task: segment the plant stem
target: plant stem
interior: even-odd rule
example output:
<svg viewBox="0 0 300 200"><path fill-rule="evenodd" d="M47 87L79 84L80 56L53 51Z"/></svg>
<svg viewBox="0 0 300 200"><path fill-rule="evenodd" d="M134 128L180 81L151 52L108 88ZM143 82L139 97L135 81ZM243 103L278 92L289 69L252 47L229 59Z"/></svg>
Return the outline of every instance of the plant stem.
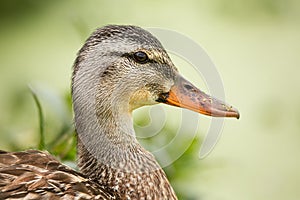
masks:
<svg viewBox="0 0 300 200"><path fill-rule="evenodd" d="M44 128L44 118L42 109L41 104L36 94L30 85L29 88L31 92L33 97L38 110L39 124L39 129L40 139L38 147L39 150L43 150L45 149L45 145Z"/></svg>

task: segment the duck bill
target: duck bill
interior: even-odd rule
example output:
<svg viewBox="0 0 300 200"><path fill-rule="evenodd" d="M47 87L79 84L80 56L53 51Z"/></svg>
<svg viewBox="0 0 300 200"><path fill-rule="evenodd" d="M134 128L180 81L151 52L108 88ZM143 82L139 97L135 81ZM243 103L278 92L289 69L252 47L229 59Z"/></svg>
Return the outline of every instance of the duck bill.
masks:
<svg viewBox="0 0 300 200"><path fill-rule="evenodd" d="M203 92L179 75L175 83L171 88L169 92L161 95L159 101L167 104L184 108L206 115L217 117L234 117L238 119L240 115L239 114L238 110L229 105L222 101L208 95Z"/></svg>

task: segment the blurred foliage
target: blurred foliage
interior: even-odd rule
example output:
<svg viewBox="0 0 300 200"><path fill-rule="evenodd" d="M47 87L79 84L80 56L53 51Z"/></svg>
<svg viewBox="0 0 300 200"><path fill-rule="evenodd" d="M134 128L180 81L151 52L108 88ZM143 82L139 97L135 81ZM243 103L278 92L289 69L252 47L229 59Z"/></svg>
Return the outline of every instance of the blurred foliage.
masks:
<svg viewBox="0 0 300 200"><path fill-rule="evenodd" d="M216 13L223 17L228 17L234 20L260 20L266 18L278 18L285 17L293 12L297 13L296 7L299 5L297 1L293 0L226 0L216 0L214 1L202 1L194 2L195 5L202 6L204 2L211 6L210 7L212 12ZM0 22L10 22L24 20L33 16L37 16L45 10L50 6L63 2L56 0L46 0L42 1L32 0L0 0ZM74 25L82 31L85 31L86 26L81 19L74 20ZM114 4L114 2L108 5L106 1L102 1L100 4L107 6ZM134 1L128 1L128 0L123 2L125 3L136 2ZM74 3L71 1L65 0L64 3L67 2Z"/></svg>
<svg viewBox="0 0 300 200"><path fill-rule="evenodd" d="M30 16L34 14L38 14L38 13L43 11L50 4L57 2L56 0L47 1L27 0L1 0L0 3L0 22L7 21L16 21L23 20L27 17L25 16Z"/></svg>
<svg viewBox="0 0 300 200"><path fill-rule="evenodd" d="M216 11L224 16L227 16L237 20L246 19L252 20L255 19L261 19L266 17L269 18L277 18L282 17L288 14L291 9L293 5L293 0L247 0L249 1L241 0L230 0L232 1L224 0L217 0L213 2L213 6L216 10Z"/></svg>

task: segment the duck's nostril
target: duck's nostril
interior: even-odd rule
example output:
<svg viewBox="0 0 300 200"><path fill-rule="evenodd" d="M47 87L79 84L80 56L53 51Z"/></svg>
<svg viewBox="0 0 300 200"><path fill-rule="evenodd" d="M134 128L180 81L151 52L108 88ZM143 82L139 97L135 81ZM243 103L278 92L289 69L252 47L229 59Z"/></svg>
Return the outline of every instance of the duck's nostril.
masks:
<svg viewBox="0 0 300 200"><path fill-rule="evenodd" d="M194 88L190 85L186 84L183 86L188 90L190 90Z"/></svg>

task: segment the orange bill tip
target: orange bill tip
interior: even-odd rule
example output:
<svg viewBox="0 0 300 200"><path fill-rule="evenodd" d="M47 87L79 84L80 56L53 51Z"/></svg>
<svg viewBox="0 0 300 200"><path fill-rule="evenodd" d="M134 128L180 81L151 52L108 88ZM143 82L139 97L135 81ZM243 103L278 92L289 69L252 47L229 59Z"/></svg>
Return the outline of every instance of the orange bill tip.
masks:
<svg viewBox="0 0 300 200"><path fill-rule="evenodd" d="M169 92L161 95L158 101L164 103L175 106L184 108L206 115L217 117L233 117L239 119L240 115L237 109L236 109L222 101L208 95L201 91L188 81L183 78L184 77L179 76L176 82L171 88Z"/></svg>

